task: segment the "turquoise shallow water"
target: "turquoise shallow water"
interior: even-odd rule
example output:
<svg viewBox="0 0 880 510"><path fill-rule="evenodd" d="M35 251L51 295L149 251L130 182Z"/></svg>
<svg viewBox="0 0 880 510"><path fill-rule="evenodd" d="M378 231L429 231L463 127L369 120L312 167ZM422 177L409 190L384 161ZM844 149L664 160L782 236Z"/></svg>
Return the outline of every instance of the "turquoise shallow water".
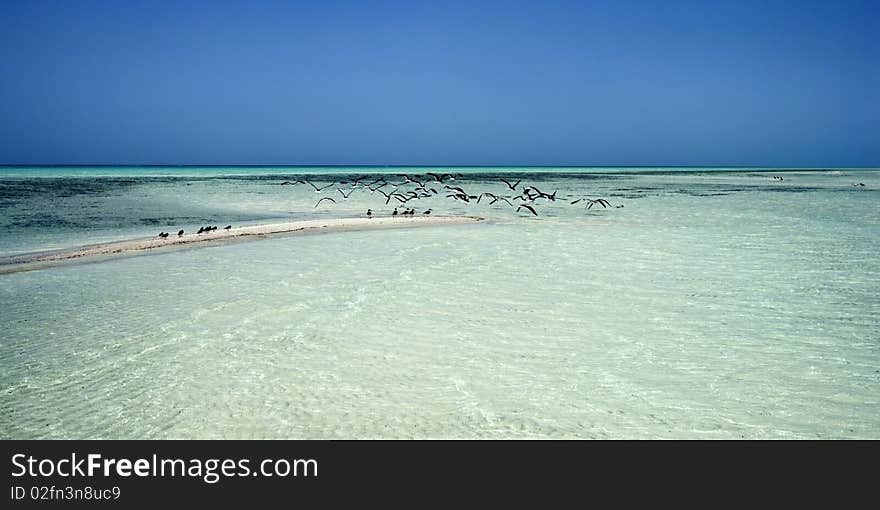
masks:
<svg viewBox="0 0 880 510"><path fill-rule="evenodd" d="M489 219L483 224L271 238L0 276L0 432L10 438L880 438L880 171L866 170L557 172L520 170L516 179L559 194L559 201L540 205L538 218L503 207L455 202L439 196L410 203L443 214L479 214ZM277 185L299 169L232 175L200 168L199 173L158 175L131 169L101 169L102 175L34 175L38 170L0 176L0 255L78 245L212 223L249 223L283 219L360 215L368 207L387 215L383 197L360 190L334 207L312 207L319 196L310 187ZM469 190L503 192L498 169L470 169L456 183ZM584 210L561 196L603 197L624 208ZM345 169L334 169L332 177L304 171L317 183L343 178Z"/></svg>

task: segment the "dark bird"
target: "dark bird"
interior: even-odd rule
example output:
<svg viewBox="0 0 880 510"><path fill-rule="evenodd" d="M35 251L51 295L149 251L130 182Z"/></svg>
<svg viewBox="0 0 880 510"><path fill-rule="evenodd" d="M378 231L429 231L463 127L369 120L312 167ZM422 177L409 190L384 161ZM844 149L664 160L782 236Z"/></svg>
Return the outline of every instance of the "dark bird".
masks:
<svg viewBox="0 0 880 510"><path fill-rule="evenodd" d="M166 233L163 231L164 232L159 232L161 233L157 236L161 238L166 238L168 235L168 233Z"/></svg>
<svg viewBox="0 0 880 510"><path fill-rule="evenodd" d="M394 216L398 215L398 210L395 206L394 212L393 210L392 216Z"/></svg>
<svg viewBox="0 0 880 510"><path fill-rule="evenodd" d="M325 186L321 187L316 186L316 185L309 181L305 181L314 188L316 192L321 192L321 191L330 187L334 185L336 183L331 183Z"/></svg>
<svg viewBox="0 0 880 510"><path fill-rule="evenodd" d="M369 208L366 212L367 217L371 217L372 215L372 210L370 209Z"/></svg>
<svg viewBox="0 0 880 510"><path fill-rule="evenodd" d="M177 235L179 236L182 236L184 234L184 230L182 229L180 230L179 231Z"/></svg>
<svg viewBox="0 0 880 510"><path fill-rule="evenodd" d="M205 228L204 227L200 227L197 233L198 234L202 234L205 230Z"/></svg>
<svg viewBox="0 0 880 510"><path fill-rule="evenodd" d="M394 191L390 194L383 192L385 191L379 190L378 191L386 197L386 198L385 204L387 205L388 204L390 200L392 195L394 195Z"/></svg>
<svg viewBox="0 0 880 510"><path fill-rule="evenodd" d="M335 205L336 201L333 198L329 197L325 197L321 199L315 204L315 208L317 208L318 205L325 200L328 200L334 203Z"/></svg>
<svg viewBox="0 0 880 510"><path fill-rule="evenodd" d="M405 174L398 174L398 176L403 177L405 180L404 184L405 183L414 183L418 185L424 185L419 181L415 179L415 178Z"/></svg>
<svg viewBox="0 0 880 510"><path fill-rule="evenodd" d="M432 209L428 208L430 209L428 209L422 213L425 215L430 215L432 210Z"/></svg>
<svg viewBox="0 0 880 510"><path fill-rule="evenodd" d="M337 189L343 197L343 199L347 200L354 191L354 188L351 189L347 196L341 189L337 188Z"/></svg>
<svg viewBox="0 0 880 510"><path fill-rule="evenodd" d="M522 209L524 208L531 212L533 215L538 216L538 215L534 208L527 204L523 204L518 206L516 211L519 212L521 208Z"/></svg>
<svg viewBox="0 0 880 510"><path fill-rule="evenodd" d="M607 200L603 199L599 198L601 199L594 199L596 200L588 199L586 200L590 203L589 204L586 209L591 209L593 205L598 204L602 205L603 208L609 207L611 205Z"/></svg>
<svg viewBox="0 0 880 510"><path fill-rule="evenodd" d="M524 200L533 201L541 197L543 193L534 188L526 188L521 195Z"/></svg>
<svg viewBox="0 0 880 510"><path fill-rule="evenodd" d="M228 226L224 227L224 230L229 230L231 229L231 225L226 225Z"/></svg>
<svg viewBox="0 0 880 510"><path fill-rule="evenodd" d="M279 184L283 186L286 185L304 184L306 182L302 180L297 180L295 181L285 181Z"/></svg>
<svg viewBox="0 0 880 510"><path fill-rule="evenodd" d="M512 184L508 181L504 179L501 179L501 181L505 183L508 187L510 190L514 190L515 191L516 186L520 184L521 180L516 181L516 183Z"/></svg>
<svg viewBox="0 0 880 510"><path fill-rule="evenodd" d="M462 194L467 195L467 193L460 187L447 185L443 187L446 189L457 192L458 194Z"/></svg>
<svg viewBox="0 0 880 510"><path fill-rule="evenodd" d="M433 177L435 182L442 184L445 179L454 180L455 178L453 174L449 173L440 174L429 172L426 174Z"/></svg>
<svg viewBox="0 0 880 510"><path fill-rule="evenodd" d="M493 194L488 192L485 192L480 194L477 200L478 205L479 204L483 196L488 196L492 198L493 198L493 203L496 199L497 201L497 196Z"/></svg>

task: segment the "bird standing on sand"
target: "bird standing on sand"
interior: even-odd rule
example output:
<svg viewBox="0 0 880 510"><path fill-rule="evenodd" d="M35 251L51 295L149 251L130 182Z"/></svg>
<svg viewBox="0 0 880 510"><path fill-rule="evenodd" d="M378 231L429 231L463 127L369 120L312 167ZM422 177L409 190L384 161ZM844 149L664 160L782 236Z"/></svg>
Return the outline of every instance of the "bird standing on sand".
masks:
<svg viewBox="0 0 880 510"><path fill-rule="evenodd" d="M231 225L226 225L228 226L224 227L224 230L229 230L231 229Z"/></svg>
<svg viewBox="0 0 880 510"><path fill-rule="evenodd" d="M177 235L179 236L179 237L183 235L184 234L184 230L182 229L180 230L179 231Z"/></svg>
<svg viewBox="0 0 880 510"><path fill-rule="evenodd" d="M430 215L432 210L432 209L428 208L430 209L428 209L422 213L425 215Z"/></svg>
<svg viewBox="0 0 880 510"><path fill-rule="evenodd" d="M370 218L372 217L372 213L371 209L368 209L366 213L367 217Z"/></svg>
<svg viewBox="0 0 880 510"><path fill-rule="evenodd" d="M394 212L393 210L392 216L394 216L398 215L398 210L395 206Z"/></svg>

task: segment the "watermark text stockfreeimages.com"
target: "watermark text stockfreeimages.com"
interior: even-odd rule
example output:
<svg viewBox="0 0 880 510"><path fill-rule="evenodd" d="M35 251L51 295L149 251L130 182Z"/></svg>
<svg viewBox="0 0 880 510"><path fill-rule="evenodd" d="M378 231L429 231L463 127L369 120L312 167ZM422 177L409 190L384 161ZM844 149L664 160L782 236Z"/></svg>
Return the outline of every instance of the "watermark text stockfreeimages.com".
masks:
<svg viewBox="0 0 880 510"><path fill-rule="evenodd" d="M113 477L184 477L201 478L205 483L213 484L226 477L318 477L318 462L314 459L263 459L252 464L251 459L197 459L161 458L155 454L148 458L105 458L99 453L90 453L84 456L78 455L74 452L68 457L58 459L38 458L22 453L13 454L11 458L13 477Z"/></svg>

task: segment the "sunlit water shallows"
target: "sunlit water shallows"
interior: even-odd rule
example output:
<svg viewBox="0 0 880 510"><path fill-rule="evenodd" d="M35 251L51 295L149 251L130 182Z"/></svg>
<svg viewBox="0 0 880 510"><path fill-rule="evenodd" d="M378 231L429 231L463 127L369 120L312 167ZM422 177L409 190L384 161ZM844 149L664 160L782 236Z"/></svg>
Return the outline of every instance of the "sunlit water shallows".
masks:
<svg viewBox="0 0 880 510"><path fill-rule="evenodd" d="M464 204L439 195L408 204L440 214L476 214L489 219L481 224L269 238L0 275L0 436L11 438L880 438L880 172L871 170L729 171L454 169L464 174L454 182L471 192L505 192L501 172L557 195L557 202L540 201L538 218L497 203ZM391 212L381 195L359 189L346 201L332 187L319 195L308 185L278 186L305 173L316 183L344 179L346 173L424 173L427 169L0 169L0 256L228 223L239 225L295 218L356 216L369 207L381 215ZM625 207L587 209L568 203L583 194ZM339 203L313 205L325 193Z"/></svg>

